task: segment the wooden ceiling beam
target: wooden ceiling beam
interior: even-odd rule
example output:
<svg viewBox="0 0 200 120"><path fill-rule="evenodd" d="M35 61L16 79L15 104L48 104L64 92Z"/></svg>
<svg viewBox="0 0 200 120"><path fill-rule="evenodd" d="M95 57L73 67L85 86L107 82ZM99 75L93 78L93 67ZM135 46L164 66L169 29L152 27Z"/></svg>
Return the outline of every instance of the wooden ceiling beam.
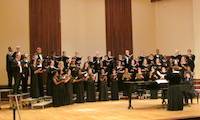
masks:
<svg viewBox="0 0 200 120"><path fill-rule="evenodd" d="M149 0L152 2L156 2L161 1L163 0Z"/></svg>

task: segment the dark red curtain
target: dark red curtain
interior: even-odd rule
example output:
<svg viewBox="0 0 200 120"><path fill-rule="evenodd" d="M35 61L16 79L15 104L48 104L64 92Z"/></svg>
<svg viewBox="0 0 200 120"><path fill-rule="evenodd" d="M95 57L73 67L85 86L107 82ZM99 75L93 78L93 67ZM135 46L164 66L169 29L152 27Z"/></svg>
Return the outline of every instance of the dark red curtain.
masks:
<svg viewBox="0 0 200 120"><path fill-rule="evenodd" d="M115 55L120 54L124 54L124 50L129 49L131 52L133 48L132 39L132 23L131 4L131 0L105 0L106 12L106 41L107 51L113 51L111 52Z"/></svg>
<svg viewBox="0 0 200 120"><path fill-rule="evenodd" d="M39 47L41 47L44 55L50 55L53 51L57 53L59 55L61 52L61 35L60 16L60 0L29 0L29 4L30 22L30 51L32 55L34 53L36 48Z"/></svg>

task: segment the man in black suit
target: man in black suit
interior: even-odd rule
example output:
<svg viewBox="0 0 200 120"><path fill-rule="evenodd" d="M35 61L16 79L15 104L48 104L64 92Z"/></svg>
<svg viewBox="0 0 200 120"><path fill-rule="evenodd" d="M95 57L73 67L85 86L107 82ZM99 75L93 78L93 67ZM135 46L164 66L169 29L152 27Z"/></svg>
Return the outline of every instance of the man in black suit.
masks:
<svg viewBox="0 0 200 120"><path fill-rule="evenodd" d="M163 55L160 53L160 49L156 49L156 52L154 56L154 62L155 62L157 58L161 60L163 59Z"/></svg>
<svg viewBox="0 0 200 120"><path fill-rule="evenodd" d="M12 63L13 59L12 54L13 56L13 51L11 47L8 47L8 52L6 56L6 67L8 79L8 85L11 89L12 85L13 74L12 71Z"/></svg>
<svg viewBox="0 0 200 120"><path fill-rule="evenodd" d="M20 46L16 46L16 50L13 54L12 57L15 58L17 53L20 53L21 55L20 50Z"/></svg>
<svg viewBox="0 0 200 120"><path fill-rule="evenodd" d="M129 50L125 50L124 60L125 66L125 68L129 68L130 65L131 67L131 62L133 58L133 57L134 56L130 55L130 51Z"/></svg>
<svg viewBox="0 0 200 120"><path fill-rule="evenodd" d="M14 61L13 59L12 66L13 74L14 78L14 82L13 93L15 94L19 93L19 87L21 82L23 70L22 69L21 60L20 62L21 58L21 54L19 52L17 53L16 54Z"/></svg>
<svg viewBox="0 0 200 120"><path fill-rule="evenodd" d="M39 60L43 61L42 48L38 47L36 50L35 58L37 59L41 59Z"/></svg>
<svg viewBox="0 0 200 120"><path fill-rule="evenodd" d="M188 65L190 66L192 73L194 71L195 65L195 56L196 55L192 54L192 50L190 49L188 49L187 52L186 59L187 57Z"/></svg>
<svg viewBox="0 0 200 120"><path fill-rule="evenodd" d="M28 92L28 88L27 90L28 86L28 79L30 70L29 69L30 63L28 59L29 55L28 54L24 54L24 56L21 62L23 70L22 81L22 92L24 93Z"/></svg>

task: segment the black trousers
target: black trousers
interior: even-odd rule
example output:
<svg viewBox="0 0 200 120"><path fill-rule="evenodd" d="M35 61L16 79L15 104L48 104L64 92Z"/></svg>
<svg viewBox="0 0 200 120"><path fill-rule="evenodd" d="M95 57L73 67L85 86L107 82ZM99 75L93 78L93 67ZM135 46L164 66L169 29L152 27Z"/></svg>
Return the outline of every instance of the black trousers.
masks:
<svg viewBox="0 0 200 120"><path fill-rule="evenodd" d="M168 89L168 110L172 111L183 110L183 101L182 86L180 85L170 85Z"/></svg>
<svg viewBox="0 0 200 120"><path fill-rule="evenodd" d="M13 93L16 93L14 94L19 93L19 89L22 78L22 74L18 73L15 73L14 76L14 80Z"/></svg>
<svg viewBox="0 0 200 120"><path fill-rule="evenodd" d="M8 83L8 85L11 89L12 87L13 76L13 72L11 71L7 71Z"/></svg>
<svg viewBox="0 0 200 120"><path fill-rule="evenodd" d="M24 75L22 78L22 91L23 93L27 93L28 91L28 75Z"/></svg>
<svg viewBox="0 0 200 120"><path fill-rule="evenodd" d="M38 75L38 83L40 96L41 97L45 96L44 95L44 90L43 83L44 85L43 80L43 76L42 75Z"/></svg>

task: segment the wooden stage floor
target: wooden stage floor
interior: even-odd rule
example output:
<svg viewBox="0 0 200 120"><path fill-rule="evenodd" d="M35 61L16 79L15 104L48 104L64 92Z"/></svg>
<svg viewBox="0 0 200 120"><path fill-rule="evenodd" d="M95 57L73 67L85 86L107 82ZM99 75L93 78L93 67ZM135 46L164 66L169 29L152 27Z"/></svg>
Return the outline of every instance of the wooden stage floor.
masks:
<svg viewBox="0 0 200 120"><path fill-rule="evenodd" d="M193 117L197 116L200 117L200 104L197 104L195 99L193 104L188 106L185 106L183 111L167 111L165 107L161 104L161 100L159 99L157 100L133 100L133 105L134 109L132 110L128 110L127 108L128 104L128 100L113 101L103 102L88 103L80 104L75 104L67 106L59 107L57 108L51 107L44 109L22 110L21 109L21 114L22 120L170 120L178 118L182 118ZM4 108L0 110L0 120L12 120L12 111Z"/></svg>

